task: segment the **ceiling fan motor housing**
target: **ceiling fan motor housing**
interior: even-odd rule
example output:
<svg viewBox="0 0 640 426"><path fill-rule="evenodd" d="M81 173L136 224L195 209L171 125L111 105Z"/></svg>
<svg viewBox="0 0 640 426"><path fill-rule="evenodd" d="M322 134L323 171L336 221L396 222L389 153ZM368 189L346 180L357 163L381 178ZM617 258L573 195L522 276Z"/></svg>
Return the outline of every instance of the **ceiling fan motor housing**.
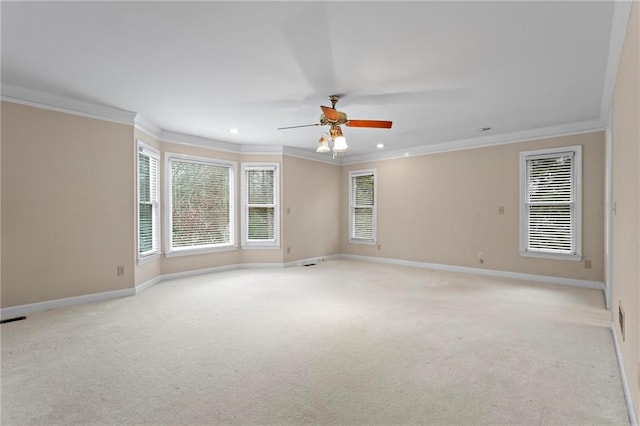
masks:
<svg viewBox="0 0 640 426"><path fill-rule="evenodd" d="M320 123L324 125L336 124L340 125L345 124L348 120L346 113L340 112L341 111L336 111L338 118L337 120L331 120L329 119L323 114L320 115Z"/></svg>

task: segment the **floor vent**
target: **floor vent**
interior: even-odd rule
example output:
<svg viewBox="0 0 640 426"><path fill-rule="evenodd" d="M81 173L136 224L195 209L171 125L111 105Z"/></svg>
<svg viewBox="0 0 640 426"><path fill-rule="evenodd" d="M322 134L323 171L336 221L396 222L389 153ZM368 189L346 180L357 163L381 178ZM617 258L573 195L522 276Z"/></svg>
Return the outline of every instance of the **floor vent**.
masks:
<svg viewBox="0 0 640 426"><path fill-rule="evenodd" d="M306 267L318 265L315 263L309 263L307 264L303 264L302 266Z"/></svg>
<svg viewBox="0 0 640 426"><path fill-rule="evenodd" d="M22 316L20 317L13 318L2 320L1 319L0 324L3 324L17 321L26 320L26 316Z"/></svg>

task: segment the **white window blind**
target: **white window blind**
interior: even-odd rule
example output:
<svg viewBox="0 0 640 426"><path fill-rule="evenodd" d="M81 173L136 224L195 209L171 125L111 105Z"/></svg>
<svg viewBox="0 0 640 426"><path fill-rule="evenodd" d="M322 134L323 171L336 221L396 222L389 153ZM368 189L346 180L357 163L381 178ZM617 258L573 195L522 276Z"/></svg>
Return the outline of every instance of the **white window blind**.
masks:
<svg viewBox="0 0 640 426"><path fill-rule="evenodd" d="M521 166L524 170L523 205L523 217L521 243L521 250L525 253L576 256L580 256L580 225L581 221L580 190L580 147L567 148L523 153Z"/></svg>
<svg viewBox="0 0 640 426"><path fill-rule="evenodd" d="M138 257L141 258L159 253L159 212L159 193L158 189L159 175L159 154L140 144L138 146Z"/></svg>
<svg viewBox="0 0 640 426"><path fill-rule="evenodd" d="M374 242L376 235L376 214L375 175L375 171L364 171L360 172L350 172L350 240L371 242Z"/></svg>
<svg viewBox="0 0 640 426"><path fill-rule="evenodd" d="M243 202L244 206L243 223L244 245L256 245L265 246L278 244L278 223L279 219L278 204L278 164L258 165L249 163L243 165Z"/></svg>
<svg viewBox="0 0 640 426"><path fill-rule="evenodd" d="M205 159L197 160L169 157L170 181L170 250L178 250L213 247L233 244L233 178L234 174L232 165L210 161Z"/></svg>

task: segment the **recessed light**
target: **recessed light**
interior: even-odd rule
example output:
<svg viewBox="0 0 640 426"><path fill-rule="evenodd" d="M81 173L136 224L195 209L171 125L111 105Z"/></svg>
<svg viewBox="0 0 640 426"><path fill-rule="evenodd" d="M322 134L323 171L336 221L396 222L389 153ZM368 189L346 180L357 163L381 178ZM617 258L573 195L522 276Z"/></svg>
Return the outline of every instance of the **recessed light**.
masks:
<svg viewBox="0 0 640 426"><path fill-rule="evenodd" d="M477 129L478 132L484 132L488 131L492 129L491 127L482 127Z"/></svg>
<svg viewBox="0 0 640 426"><path fill-rule="evenodd" d="M380 149L384 148L384 144L380 143L379 143L375 146L379 149Z"/></svg>
<svg viewBox="0 0 640 426"><path fill-rule="evenodd" d="M229 132L233 134L237 134L239 133L239 129L237 128L232 128L228 131L231 131Z"/></svg>

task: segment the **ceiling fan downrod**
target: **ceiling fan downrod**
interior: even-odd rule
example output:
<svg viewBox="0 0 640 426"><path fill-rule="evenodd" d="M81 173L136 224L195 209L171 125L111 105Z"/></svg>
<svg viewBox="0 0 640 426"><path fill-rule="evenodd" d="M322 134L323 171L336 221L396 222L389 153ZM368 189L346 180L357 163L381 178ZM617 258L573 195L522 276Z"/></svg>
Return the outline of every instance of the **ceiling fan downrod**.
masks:
<svg viewBox="0 0 640 426"><path fill-rule="evenodd" d="M335 109L335 106L338 101L340 98L340 96L338 95L330 95L328 98L332 105L332 109Z"/></svg>

